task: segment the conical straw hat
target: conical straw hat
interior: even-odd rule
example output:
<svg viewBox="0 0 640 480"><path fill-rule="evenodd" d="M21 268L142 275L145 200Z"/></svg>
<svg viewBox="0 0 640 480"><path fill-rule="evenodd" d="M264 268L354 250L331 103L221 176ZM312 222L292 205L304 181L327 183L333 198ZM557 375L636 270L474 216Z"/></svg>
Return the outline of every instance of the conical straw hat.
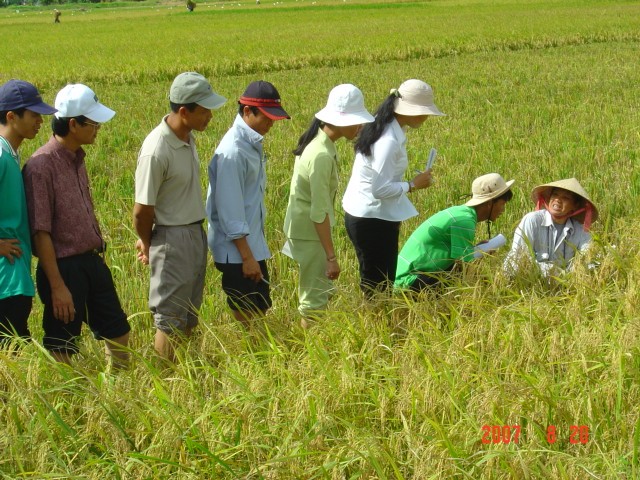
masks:
<svg viewBox="0 0 640 480"><path fill-rule="evenodd" d="M560 188L571 192L579 196L591 205L591 222L595 222L598 218L598 211L585 190L575 178L569 178L537 186L532 191L531 197L534 202L538 202L539 197L540 198L544 199L545 203L548 203L551 192L554 188ZM585 212L575 216L575 217L579 222L584 223L585 219Z"/></svg>

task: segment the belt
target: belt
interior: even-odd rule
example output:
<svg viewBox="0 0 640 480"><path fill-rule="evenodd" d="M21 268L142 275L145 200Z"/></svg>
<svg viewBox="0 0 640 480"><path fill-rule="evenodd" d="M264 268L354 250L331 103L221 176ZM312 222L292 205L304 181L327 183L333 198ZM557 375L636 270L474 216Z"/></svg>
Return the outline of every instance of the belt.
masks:
<svg viewBox="0 0 640 480"><path fill-rule="evenodd" d="M83 253L82 255L98 255L102 256L106 251L106 243L103 243L100 247L89 250Z"/></svg>
<svg viewBox="0 0 640 480"><path fill-rule="evenodd" d="M204 223L204 219L201 219L194 222L188 224L176 225L166 225L156 224L155 227L167 227L165 228L174 227L180 227L196 225L201 225Z"/></svg>

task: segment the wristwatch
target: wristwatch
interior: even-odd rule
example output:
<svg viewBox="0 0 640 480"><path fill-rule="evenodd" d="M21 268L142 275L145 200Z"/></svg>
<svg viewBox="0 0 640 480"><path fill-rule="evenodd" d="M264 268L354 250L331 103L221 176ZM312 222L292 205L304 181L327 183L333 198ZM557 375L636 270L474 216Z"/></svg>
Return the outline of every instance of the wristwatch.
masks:
<svg viewBox="0 0 640 480"><path fill-rule="evenodd" d="M408 193L412 192L415 188L415 183L413 181L409 181L408 183L409 187Z"/></svg>

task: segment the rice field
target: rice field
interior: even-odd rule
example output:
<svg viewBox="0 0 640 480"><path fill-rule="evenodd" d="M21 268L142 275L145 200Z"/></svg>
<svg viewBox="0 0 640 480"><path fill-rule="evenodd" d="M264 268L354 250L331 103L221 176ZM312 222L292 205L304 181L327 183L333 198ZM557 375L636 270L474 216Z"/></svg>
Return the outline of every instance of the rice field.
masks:
<svg viewBox="0 0 640 480"><path fill-rule="evenodd" d="M591 0L288 1L276 2L201 2L191 14L179 3L66 4L59 24L54 26L51 11L40 7L0 8L0 30L6 40L0 55L0 82L19 77L37 85L49 103L67 82L86 82L117 115L101 129L96 145L87 148L87 162L97 214L109 245L108 260L132 328L132 369L113 376L105 367L101 347L86 331L74 367L55 364L41 348L40 305L37 301L29 324L35 340L15 356L0 351L0 474L1 478L118 479L633 479L640 478L640 257L638 253L640 176L639 66L640 2ZM370 111L407 78L422 78L434 87L436 103L446 114L409 133L410 171L421 167L431 147L438 148L435 186L412 197L420 215L402 224L401 243L427 216L462 201L474 177L493 171L516 180L515 196L491 231L511 237L520 218L533 207L528 194L536 184L577 176L600 210L592 255L601 265L595 272L582 267L550 286L531 275L511 284L499 273L506 250L469 266L445 295L415 300L399 295L380 305L363 305L357 286L357 261L340 219L333 235L343 272L327 320L306 332L298 326L295 264L279 253L295 144L332 87L345 81L359 86ZM216 91L231 100L215 114L207 131L197 135L204 190L208 160L236 114L234 102L249 82L262 78L275 84L292 119L278 123L267 136L267 240L274 255L270 262L274 308L248 331L227 313L218 275L211 260L198 336L178 352L181 361L172 369L162 369L153 358L153 323L147 307L148 270L136 262L131 214L136 156L143 139L168 111L168 89L175 74L194 70L207 76ZM353 160L352 145L339 143L341 193L346 185ZM49 138L50 130L44 127L37 138L20 147L23 161ZM487 237L482 224L476 237Z"/></svg>

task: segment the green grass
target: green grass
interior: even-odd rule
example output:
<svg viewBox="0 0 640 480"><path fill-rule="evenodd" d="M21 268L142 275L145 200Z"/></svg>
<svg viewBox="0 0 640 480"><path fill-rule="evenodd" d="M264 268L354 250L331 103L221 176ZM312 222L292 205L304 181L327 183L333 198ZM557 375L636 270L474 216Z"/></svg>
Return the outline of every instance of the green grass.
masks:
<svg viewBox="0 0 640 480"><path fill-rule="evenodd" d="M407 479L640 478L639 358L640 260L637 251L640 183L637 85L640 2L595 1L438 1L426 2L286 2L276 5L201 3L191 15L181 5L64 11L61 25L53 25L49 11L0 9L0 28L7 38L20 39L0 53L0 80L16 77L38 84L49 102L67 81L86 81L118 115L103 128L87 159L98 216L109 243L109 261L126 311L132 316L134 364L129 373L106 375L101 346L86 333L74 369L51 363L40 347L39 301L30 325L36 340L16 356L0 353L0 473L6 478L150 479L253 478ZM167 110L167 92L174 74L193 69L208 75L216 90L231 100L198 138L204 188L206 165L216 145L233 120L235 100L249 82L262 77L275 83L293 120L278 123L268 135L267 239L273 252L279 251L295 142L334 85L348 81L361 87L370 110L405 78L422 78L434 86L437 105L447 114L408 134L411 169L419 168L432 145L439 149L435 186L412 197L421 215L403 224L401 242L426 217L461 200L474 177L492 170L517 180L514 199L492 229L510 237L521 216L532 208L529 193L536 184L571 176L578 177L599 208L602 221L594 225L595 249L603 265L595 272L582 269L550 286L530 276L510 285L499 273L504 252L469 267L444 296L413 301L399 296L381 307L363 306L358 291L355 255L340 221L333 233L343 273L327 320L307 333L297 327L295 265L277 252L271 262L274 309L249 333L228 316L217 273L210 263L199 335L179 353L181 360L174 370L161 371L152 359L152 320L147 308L148 271L135 261L131 213L136 155L142 141ZM482 425L521 425L520 444L481 444ZM342 192L352 164L351 146L339 143ZM571 425L589 425L590 439L586 445L568 443ZM37 139L22 145L24 159L47 139L45 128ZM559 442L547 443L547 425L557 426Z"/></svg>

